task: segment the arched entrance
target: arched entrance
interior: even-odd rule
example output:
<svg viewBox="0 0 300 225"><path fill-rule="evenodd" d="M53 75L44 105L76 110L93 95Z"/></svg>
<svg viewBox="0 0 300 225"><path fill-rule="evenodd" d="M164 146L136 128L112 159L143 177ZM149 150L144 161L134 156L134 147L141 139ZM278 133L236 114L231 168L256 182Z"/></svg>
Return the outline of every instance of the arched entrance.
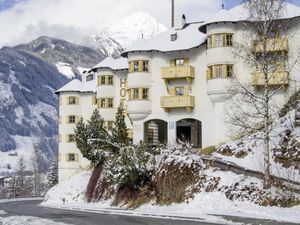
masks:
<svg viewBox="0 0 300 225"><path fill-rule="evenodd" d="M201 148L202 146L202 126L201 122L195 119L183 119L181 120L176 122L176 137L178 141L181 141L190 143L194 146L192 147Z"/></svg>
<svg viewBox="0 0 300 225"><path fill-rule="evenodd" d="M157 119L153 119L155 120L150 120L146 122L145 122L144 126L145 130L144 135L145 133L144 141L146 145L150 147L154 147L158 145L160 143L167 143L168 141L168 123L165 121Z"/></svg>

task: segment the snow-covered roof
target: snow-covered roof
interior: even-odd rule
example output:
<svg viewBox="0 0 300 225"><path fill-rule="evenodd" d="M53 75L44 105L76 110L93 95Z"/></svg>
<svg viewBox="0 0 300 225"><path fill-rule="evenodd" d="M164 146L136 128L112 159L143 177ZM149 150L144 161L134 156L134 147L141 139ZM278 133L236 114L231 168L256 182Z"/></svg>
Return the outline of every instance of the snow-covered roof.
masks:
<svg viewBox="0 0 300 225"><path fill-rule="evenodd" d="M113 70L121 70L128 69L128 63L127 59L122 57L117 59L115 59L111 57L108 57L102 61L91 69L105 68L109 68Z"/></svg>
<svg viewBox="0 0 300 225"><path fill-rule="evenodd" d="M222 9L216 13L206 21L199 27L200 31L205 31L206 26L213 23L224 22L232 22L245 21L249 20L249 15L244 3L237 6L229 10L223 9ZM286 3L286 4L282 12L280 19L288 19L298 17L300 16L300 8L296 6L289 3Z"/></svg>
<svg viewBox="0 0 300 225"><path fill-rule="evenodd" d="M80 93L88 92L92 92L96 93L97 87L97 83L96 79L94 79L90 81L85 82L81 82L81 81L77 79L74 79L68 83L64 86L56 91L56 93L65 92L82 92Z"/></svg>
<svg viewBox="0 0 300 225"><path fill-rule="evenodd" d="M126 49L122 54L122 56L126 56L128 52L139 51L156 51L167 52L172 51L185 50L200 46L206 39L205 35L199 32L198 28L201 23L191 23L193 24L188 24L181 30L176 30L177 36L177 40L171 42L171 32L167 31L150 39L141 39L137 41L134 45Z"/></svg>

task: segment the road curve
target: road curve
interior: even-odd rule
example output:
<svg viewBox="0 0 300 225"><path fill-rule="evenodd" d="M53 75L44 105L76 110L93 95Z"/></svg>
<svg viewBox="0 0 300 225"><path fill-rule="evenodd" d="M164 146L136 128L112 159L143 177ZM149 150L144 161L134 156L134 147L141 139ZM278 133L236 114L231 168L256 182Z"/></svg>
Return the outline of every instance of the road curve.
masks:
<svg viewBox="0 0 300 225"><path fill-rule="evenodd" d="M140 217L126 216L120 215L104 214L85 212L64 210L41 207L38 205L42 202L38 200L34 200L30 201L24 201L12 202L4 203L0 204L0 209L8 213L4 215L0 215L0 217L16 216L28 216L39 217L45 219L49 219L56 222L60 222L72 224L77 225L140 225L215 225L211 223L201 222L174 220L162 219L158 218Z"/></svg>
<svg viewBox="0 0 300 225"><path fill-rule="evenodd" d="M190 221L167 219L144 217L128 216L109 214L95 213L89 212L75 211L58 209L46 208L38 205L43 201L39 200L22 201L1 203L0 204L0 211L3 210L8 214L1 215L0 213L0 217L19 216L30 216L42 218L51 220L57 222L61 222L76 225L218 225L213 223ZM219 216L222 218L227 219L229 223L235 224L234 221L240 224L255 225L295 225L295 223L290 223L274 221L270 220L247 218L238 217L230 216Z"/></svg>

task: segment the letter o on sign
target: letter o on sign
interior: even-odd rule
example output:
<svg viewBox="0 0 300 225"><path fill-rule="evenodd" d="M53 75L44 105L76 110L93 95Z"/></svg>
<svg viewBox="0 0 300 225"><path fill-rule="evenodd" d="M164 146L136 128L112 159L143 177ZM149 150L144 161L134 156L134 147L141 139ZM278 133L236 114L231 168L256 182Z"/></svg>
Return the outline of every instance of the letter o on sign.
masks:
<svg viewBox="0 0 300 225"><path fill-rule="evenodd" d="M126 89L125 88L121 88L120 91L120 96L124 98L126 97Z"/></svg>

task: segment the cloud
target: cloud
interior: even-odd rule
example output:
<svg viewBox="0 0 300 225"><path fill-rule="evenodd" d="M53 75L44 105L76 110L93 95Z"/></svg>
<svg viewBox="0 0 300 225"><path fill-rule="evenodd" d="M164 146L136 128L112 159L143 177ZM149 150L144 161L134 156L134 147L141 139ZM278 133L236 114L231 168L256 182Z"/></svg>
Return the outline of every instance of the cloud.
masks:
<svg viewBox="0 0 300 225"><path fill-rule="evenodd" d="M84 35L96 32L117 22L127 16L135 12L140 11L148 12L156 18L160 22L168 26L170 23L170 0L129 0L127 1L121 0L49 0L18 0L14 6L4 11L0 12L0 27L1 31L0 42L0 46L5 45L12 45L29 41L40 36L50 36L63 38L69 40L73 40L79 35ZM185 13L188 21L192 21L201 20L207 17L221 7L221 0L176 0L176 10L178 14Z"/></svg>

